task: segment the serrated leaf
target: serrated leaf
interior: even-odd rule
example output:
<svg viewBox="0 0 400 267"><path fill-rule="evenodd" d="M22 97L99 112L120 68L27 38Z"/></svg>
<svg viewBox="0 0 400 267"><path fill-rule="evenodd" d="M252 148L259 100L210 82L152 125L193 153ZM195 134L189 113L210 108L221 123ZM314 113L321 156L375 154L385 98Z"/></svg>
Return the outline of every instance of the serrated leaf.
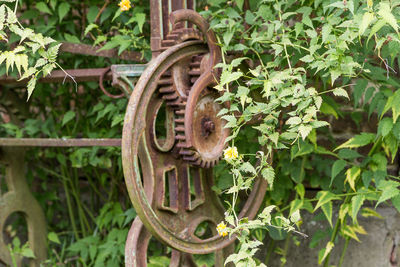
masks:
<svg viewBox="0 0 400 267"><path fill-rule="evenodd" d="M400 90L396 90L393 96L392 105L391 105L393 116L393 123L395 123L400 115Z"/></svg>
<svg viewBox="0 0 400 267"><path fill-rule="evenodd" d="M355 148L367 145L371 143L375 140L375 134L371 133L362 133L360 134L355 136L333 150L335 151L342 148Z"/></svg>
<svg viewBox="0 0 400 267"><path fill-rule="evenodd" d="M296 116L294 117L290 117L286 122L286 124L291 125L297 125L301 123L302 121L300 117Z"/></svg>
<svg viewBox="0 0 400 267"><path fill-rule="evenodd" d="M273 186L275 177L275 173L274 169L270 166L264 168L261 172L262 177L266 180L271 188L272 190Z"/></svg>
<svg viewBox="0 0 400 267"><path fill-rule="evenodd" d="M347 91L340 87L341 88L336 88L332 91L335 96L339 96L346 97L348 100L349 98Z"/></svg>
<svg viewBox="0 0 400 267"><path fill-rule="evenodd" d="M333 200L337 200L341 198L337 196L333 193L329 191L319 191L317 194L316 199L317 197L318 201L314 209L314 212L320 207L325 204Z"/></svg>
<svg viewBox="0 0 400 267"><path fill-rule="evenodd" d="M345 182L349 183L350 186L353 191L356 191L355 187L355 183L357 179L360 175L361 174L361 170L360 167L356 166L353 166L353 167L347 170L346 173L346 177Z"/></svg>
<svg viewBox="0 0 400 267"><path fill-rule="evenodd" d="M18 21L16 15L13 10L12 10L8 7L6 7L7 13L7 23L12 24L18 23L16 22Z"/></svg>
<svg viewBox="0 0 400 267"><path fill-rule="evenodd" d="M329 254L333 248L334 247L334 243L330 241L329 241L326 246L326 247L321 250L318 256L318 264L322 264L322 263Z"/></svg>
<svg viewBox="0 0 400 267"><path fill-rule="evenodd" d="M55 45L51 47L47 50L46 57L47 60L51 62L55 62L56 59L58 54L59 49L62 44L60 44L62 43Z"/></svg>
<svg viewBox="0 0 400 267"><path fill-rule="evenodd" d="M321 208L329 223L332 228L333 228L332 219L332 201L330 201L326 203L321 206Z"/></svg>
<svg viewBox="0 0 400 267"><path fill-rule="evenodd" d="M374 14L369 12L365 12L367 13L364 13L362 20L360 24L359 33L359 35L362 35L374 19Z"/></svg>
<svg viewBox="0 0 400 267"><path fill-rule="evenodd" d="M84 33L85 36L92 30L95 28L98 28L99 26L95 24L92 23L88 25L85 30Z"/></svg>
<svg viewBox="0 0 400 267"><path fill-rule="evenodd" d="M374 210L370 208L363 208L361 211L361 215L364 217L368 218L369 217L375 217L380 219L384 219L384 217L382 217L379 213Z"/></svg>
<svg viewBox="0 0 400 267"><path fill-rule="evenodd" d="M378 12L378 13L382 18L384 20L390 25L391 25L393 29L397 32L398 32L398 26L397 21L393 14L392 14L390 6L388 2L380 2L380 8Z"/></svg>
<svg viewBox="0 0 400 267"><path fill-rule="evenodd" d="M381 19L377 21L371 29L370 33L368 37L367 42L368 42L373 35L379 31L382 27L386 25L386 21L382 19Z"/></svg>
<svg viewBox="0 0 400 267"><path fill-rule="evenodd" d="M29 81L27 85L27 89L28 93L27 101L29 100L35 88L36 84L36 77L33 76Z"/></svg>
<svg viewBox="0 0 400 267"><path fill-rule="evenodd" d="M382 181L379 185L379 189L383 190L382 191L382 193L376 205L377 206L381 203L387 200L391 199L400 195L400 191L397 187L399 186L399 184L392 181Z"/></svg>
<svg viewBox="0 0 400 267"><path fill-rule="evenodd" d="M298 131L299 129L299 132L303 140L305 140L308 135L309 135L312 130L312 127L311 126L301 125L300 124Z"/></svg>
<svg viewBox="0 0 400 267"><path fill-rule="evenodd" d="M314 61L314 57L311 55L305 55L307 56L303 56L303 57L299 59L304 62L309 63L313 61Z"/></svg>
<svg viewBox="0 0 400 267"><path fill-rule="evenodd" d="M400 194L398 195L397 196L392 198L391 200L393 205L398 211L400 214Z"/></svg>
<svg viewBox="0 0 400 267"><path fill-rule="evenodd" d="M342 160L336 160L332 166L331 175L331 179L330 186L331 186L333 181L338 174L344 169L347 164L346 161Z"/></svg>
<svg viewBox="0 0 400 267"><path fill-rule="evenodd" d="M353 220L354 223L357 223L357 215L361 207L362 206L365 199L365 195L361 194L353 197L351 201L351 216Z"/></svg>
<svg viewBox="0 0 400 267"><path fill-rule="evenodd" d="M377 133L379 136L379 133L383 137L387 136L393 128L393 122L392 118L386 117L380 121L378 125L378 129Z"/></svg>
<svg viewBox="0 0 400 267"><path fill-rule="evenodd" d="M361 241L359 239L353 228L349 225L345 225L344 230L343 228L343 233L344 235L349 237L359 242Z"/></svg>

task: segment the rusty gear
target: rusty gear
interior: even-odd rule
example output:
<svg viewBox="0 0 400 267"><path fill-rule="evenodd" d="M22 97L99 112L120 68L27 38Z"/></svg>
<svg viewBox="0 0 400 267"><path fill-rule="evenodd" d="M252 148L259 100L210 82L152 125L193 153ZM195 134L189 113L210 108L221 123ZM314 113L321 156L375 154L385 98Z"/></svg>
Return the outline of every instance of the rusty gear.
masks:
<svg viewBox="0 0 400 267"><path fill-rule="evenodd" d="M175 129L178 152L184 160L195 166L199 166L205 168L213 167L219 160L223 149L226 136L224 129L225 124L217 115L222 107L213 101L219 96L212 92L215 90L206 88L203 93L200 100L196 105L194 120L189 121L195 128L193 134L187 132L188 127L185 127L185 111L188 97L191 89L204 70L204 67L209 59L209 54L204 55L196 55L187 60L175 65L168 71L163 74L159 82L159 91L168 106L174 109L175 113ZM162 43L163 50L185 41L190 40L204 40L203 35L197 30L192 28L174 29ZM195 140L191 145L187 140L187 135L191 135L191 140Z"/></svg>

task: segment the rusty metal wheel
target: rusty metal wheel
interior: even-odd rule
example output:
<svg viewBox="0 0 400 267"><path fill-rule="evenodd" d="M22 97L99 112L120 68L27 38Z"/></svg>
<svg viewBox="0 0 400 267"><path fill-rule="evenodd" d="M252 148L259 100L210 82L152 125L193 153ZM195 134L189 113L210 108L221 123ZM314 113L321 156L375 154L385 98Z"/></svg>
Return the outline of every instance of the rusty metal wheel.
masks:
<svg viewBox="0 0 400 267"><path fill-rule="evenodd" d="M165 100L160 92L166 82L164 78L169 76L173 66L182 62L186 62L193 56L208 53L209 49L200 41L188 41L169 48L151 62L139 80L130 98L125 117L122 141L122 153L124 173L127 187L134 206L142 222L151 234L168 245L182 252L193 254L207 254L223 248L230 244L235 240L218 236L215 228L218 223L224 219L224 209L218 197L212 189L213 181L212 169L204 169L192 165L180 156L175 139L175 114L173 109L163 104ZM267 186L264 180L260 178L255 184L239 216L253 218L261 203ZM196 88L208 88L210 76L206 75L208 80L201 82L201 76L193 86L189 95L188 102L191 106L186 105L185 110L194 115L198 109L197 105L198 101L203 101L204 89L199 89L193 93ZM163 134L157 132L157 118L162 113L160 109L164 109L165 121ZM207 223L206 230L199 234L198 228Z"/></svg>
<svg viewBox="0 0 400 267"><path fill-rule="evenodd" d="M147 267L148 260L147 255L148 248L151 237L151 235L141 222L140 218L136 217L130 229L127 240L125 250L125 267ZM192 255L185 253L180 252L176 250L172 250L170 262L169 267L198 267ZM225 258L229 255L234 252L234 246L230 245L222 251L214 252L214 267L223 267L224 265Z"/></svg>

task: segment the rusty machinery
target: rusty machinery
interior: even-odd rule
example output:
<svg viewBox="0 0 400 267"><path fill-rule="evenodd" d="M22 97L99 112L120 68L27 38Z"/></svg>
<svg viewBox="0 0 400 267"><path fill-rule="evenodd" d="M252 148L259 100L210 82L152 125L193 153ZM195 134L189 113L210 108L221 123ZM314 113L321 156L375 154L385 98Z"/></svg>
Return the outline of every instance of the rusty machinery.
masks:
<svg viewBox="0 0 400 267"><path fill-rule="evenodd" d="M216 38L205 20L194 10L195 4L193 0L150 0L152 34L150 39L153 58L147 65L114 65L109 68L72 71L78 81L99 80L101 88L106 95L115 98L127 96L129 101L126 111L122 139L22 139L0 138L0 145L4 154L14 150L21 154L19 147L40 146L46 147L97 146L122 146L122 158L125 179L129 194L138 216L134 221L129 232L125 250L125 262L127 266L147 266L147 248L151 235L173 248L170 266L196 266L191 254L202 254L215 252L215 266L222 266L226 256L233 251L234 238L221 237L216 234L216 225L224 219L224 208L213 189L213 173L212 168L220 158L230 131L224 128L225 122L216 115L225 106L214 101L220 96L214 88L218 78L218 70L213 67L221 61L221 52L216 43ZM260 207L267 185L265 179L258 179L239 213L240 217L254 217ZM118 95L111 94L102 85L104 79L112 79L113 86L120 88L122 93ZM203 223L208 223L211 232L206 236L196 235L196 228ZM86 54L94 54L88 47L73 48L66 44L65 51L73 50ZM62 78L62 73L54 72L45 82L59 82ZM9 260L0 240L0 259ZM0 205L13 206L11 202L4 201L4 195L0 200ZM138 60L138 55L130 53L124 56L134 60ZM0 225L9 216L0 212ZM0 83L16 83L9 78L3 78ZM35 231L27 217L29 231ZM38 245L43 247L45 243L39 238ZM140 76L135 86L132 78ZM18 173L19 180L23 180L23 173ZM6 182L11 184L12 174ZM110 53L99 56L114 56ZM41 260L46 256L40 252ZM40 234L45 234L45 230L41 229ZM22 211L16 207L12 211ZM24 199L25 202L37 202ZM41 223L32 221L32 225ZM38 254L41 249L34 249ZM45 219L41 218L42 225Z"/></svg>

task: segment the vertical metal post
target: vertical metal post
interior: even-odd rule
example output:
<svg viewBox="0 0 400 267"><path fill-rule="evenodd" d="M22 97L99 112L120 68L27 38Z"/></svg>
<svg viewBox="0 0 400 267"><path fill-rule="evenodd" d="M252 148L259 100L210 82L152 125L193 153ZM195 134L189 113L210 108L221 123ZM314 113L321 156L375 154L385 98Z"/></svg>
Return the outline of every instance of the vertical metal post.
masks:
<svg viewBox="0 0 400 267"><path fill-rule="evenodd" d="M157 56L162 50L161 42L172 28L169 18L170 13L176 10L183 9L190 9L195 10L196 0L150 0L150 8L151 30L151 49L153 54L153 58Z"/></svg>

